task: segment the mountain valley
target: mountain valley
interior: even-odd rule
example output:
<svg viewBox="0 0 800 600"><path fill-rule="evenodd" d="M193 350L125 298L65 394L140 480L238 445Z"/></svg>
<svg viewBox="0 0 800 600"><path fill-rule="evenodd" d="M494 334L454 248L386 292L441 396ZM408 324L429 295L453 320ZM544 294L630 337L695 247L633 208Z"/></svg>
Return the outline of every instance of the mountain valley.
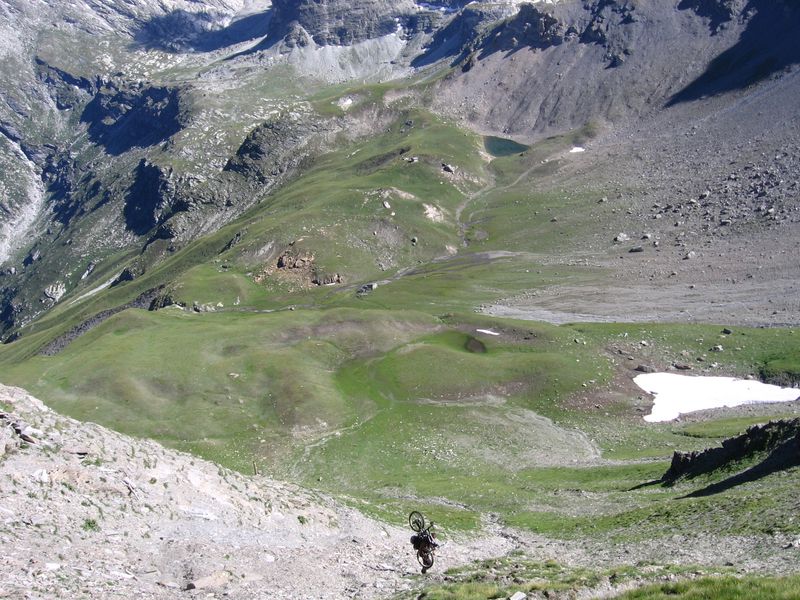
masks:
<svg viewBox="0 0 800 600"><path fill-rule="evenodd" d="M709 409L655 424L644 420L654 401L632 381L642 371L740 377L797 389L800 384L800 58L796 39L800 7L794 0L564 0L544 2L329 0L0 1L0 384L0 412L0 537L5 548L0 597L150 597L377 598L634 597L645 586L748 586L789 599L800 572L799 467L793 432L705 471L668 481L672 456L712 448L770 420L797 427L800 400ZM442 542L433 570L419 576L405 518L415 509L436 521Z"/></svg>

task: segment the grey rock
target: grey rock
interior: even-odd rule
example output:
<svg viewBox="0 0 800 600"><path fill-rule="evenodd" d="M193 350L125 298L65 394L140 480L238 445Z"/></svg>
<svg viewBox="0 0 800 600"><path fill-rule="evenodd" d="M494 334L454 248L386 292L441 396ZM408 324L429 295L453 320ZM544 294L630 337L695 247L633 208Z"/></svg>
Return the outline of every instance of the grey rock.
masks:
<svg viewBox="0 0 800 600"><path fill-rule="evenodd" d="M231 578L230 572L225 571L217 571L210 575L196 579L188 583L185 589L188 590L193 590L214 589L221 588L228 584Z"/></svg>
<svg viewBox="0 0 800 600"><path fill-rule="evenodd" d="M341 46L354 44L365 40L390 34L397 31L398 23L413 27L410 17L415 11L415 4L410 0L362 0L358 2L350 2L342 0L272 0L273 16L270 25L270 39L279 39L291 33L296 36L295 27L301 27L318 46L336 45Z"/></svg>

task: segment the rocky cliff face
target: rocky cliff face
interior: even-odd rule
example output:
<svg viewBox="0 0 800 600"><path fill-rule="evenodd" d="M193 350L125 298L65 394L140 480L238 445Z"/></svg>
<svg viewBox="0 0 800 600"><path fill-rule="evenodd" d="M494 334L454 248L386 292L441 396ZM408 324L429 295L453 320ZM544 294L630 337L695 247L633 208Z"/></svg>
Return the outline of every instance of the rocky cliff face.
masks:
<svg viewBox="0 0 800 600"><path fill-rule="evenodd" d="M303 28L317 45L347 45L397 32L399 27L415 12L416 4L411 0L402 0L395 2L384 0L368 0L357 2L349 2L341 0L274 0L271 35L276 38L282 37L298 26Z"/></svg>

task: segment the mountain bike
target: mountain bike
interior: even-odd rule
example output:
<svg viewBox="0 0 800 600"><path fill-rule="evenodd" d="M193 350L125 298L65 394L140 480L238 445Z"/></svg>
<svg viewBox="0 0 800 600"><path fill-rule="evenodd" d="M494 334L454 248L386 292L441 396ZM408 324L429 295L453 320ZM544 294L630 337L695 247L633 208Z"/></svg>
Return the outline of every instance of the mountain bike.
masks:
<svg viewBox="0 0 800 600"><path fill-rule="evenodd" d="M434 553L439 544L435 540L436 535L433 531L434 524L431 520L429 523L421 512L417 511L412 511L409 515L409 524L411 528L415 533L410 540L416 552L417 559L422 568L422 574L426 573L433 565L434 561Z"/></svg>

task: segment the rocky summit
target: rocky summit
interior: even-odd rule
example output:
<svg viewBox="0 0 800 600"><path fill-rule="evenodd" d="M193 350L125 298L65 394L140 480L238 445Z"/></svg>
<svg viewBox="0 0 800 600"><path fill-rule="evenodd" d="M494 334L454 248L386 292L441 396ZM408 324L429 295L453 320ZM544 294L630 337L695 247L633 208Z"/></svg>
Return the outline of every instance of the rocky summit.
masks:
<svg viewBox="0 0 800 600"><path fill-rule="evenodd" d="M797 587L800 568L795 434L800 380L800 45L800 5L794 0L429 0L137 0L0 0L0 385L0 423L0 536L4 547L0 597L98 597L431 598L614 597L647 586L672 594L756 586L764 598ZM754 380L779 387L785 402L706 407L658 424L645 420L657 398L633 382L641 372ZM419 511L441 531L434 566L423 569L408 540L410 511Z"/></svg>

